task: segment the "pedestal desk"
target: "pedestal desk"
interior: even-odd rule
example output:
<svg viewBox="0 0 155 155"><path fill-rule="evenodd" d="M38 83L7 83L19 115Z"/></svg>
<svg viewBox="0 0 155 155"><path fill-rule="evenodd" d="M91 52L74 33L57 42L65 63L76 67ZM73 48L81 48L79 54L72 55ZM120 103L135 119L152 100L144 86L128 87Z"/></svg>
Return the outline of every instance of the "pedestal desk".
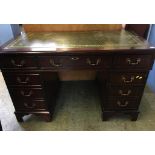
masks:
<svg viewBox="0 0 155 155"><path fill-rule="evenodd" d="M102 120L107 120L110 116L119 113L130 115L132 121L138 120L137 119L139 111L138 110L149 71L153 65L155 49L149 46L147 42L135 35L125 30L119 31L96 31L74 32L49 32L23 33L22 35L11 41L0 50L0 67L15 108L15 114L18 121L23 121L23 116L29 114L41 115L47 121L51 120L60 86L58 75L58 71L79 70L91 70L96 71L96 83L97 83L102 102L101 106L102 110Z"/></svg>

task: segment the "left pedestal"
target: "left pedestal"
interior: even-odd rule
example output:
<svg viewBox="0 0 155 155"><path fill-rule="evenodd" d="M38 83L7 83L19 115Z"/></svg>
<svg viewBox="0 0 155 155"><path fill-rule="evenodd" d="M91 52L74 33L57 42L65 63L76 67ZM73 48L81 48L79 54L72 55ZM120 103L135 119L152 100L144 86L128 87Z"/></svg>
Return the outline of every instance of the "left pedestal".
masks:
<svg viewBox="0 0 155 155"><path fill-rule="evenodd" d="M3 75L9 91L12 100L15 108L15 113L16 117L19 122L23 122L23 116L30 114L33 114L41 117L47 122L51 121L56 103L56 99L58 91L58 87L59 80L58 82L57 74L54 72L47 73L45 72L17 72L10 72L6 71L8 72L3 72Z"/></svg>

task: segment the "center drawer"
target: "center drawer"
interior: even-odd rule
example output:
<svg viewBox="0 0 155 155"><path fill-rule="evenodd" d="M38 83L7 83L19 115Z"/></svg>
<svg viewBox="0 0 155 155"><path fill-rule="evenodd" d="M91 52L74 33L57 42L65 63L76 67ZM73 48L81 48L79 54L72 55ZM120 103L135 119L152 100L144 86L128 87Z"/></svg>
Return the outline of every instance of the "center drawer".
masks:
<svg viewBox="0 0 155 155"><path fill-rule="evenodd" d="M106 56L80 56L74 55L76 56L42 56L38 57L39 61L39 64L41 68L61 69L64 68L71 68L75 69L76 68L80 68L80 67L85 69L88 68L95 68L106 67L110 67L112 59L110 57Z"/></svg>

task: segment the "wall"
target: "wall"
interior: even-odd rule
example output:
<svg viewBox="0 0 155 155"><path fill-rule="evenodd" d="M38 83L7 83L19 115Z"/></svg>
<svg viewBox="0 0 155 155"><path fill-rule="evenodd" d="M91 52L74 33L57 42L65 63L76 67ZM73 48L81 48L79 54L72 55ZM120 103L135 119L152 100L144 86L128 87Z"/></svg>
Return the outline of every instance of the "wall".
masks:
<svg viewBox="0 0 155 155"><path fill-rule="evenodd" d="M15 39L18 35L22 34L21 33L21 29L19 25L20 24L11 24L12 32Z"/></svg>
<svg viewBox="0 0 155 155"><path fill-rule="evenodd" d="M155 62L153 66L153 67L149 74L147 82L147 84L152 91L155 92ZM152 24L152 25L149 37L148 38L149 43L153 44L155 47L155 24Z"/></svg>
<svg viewBox="0 0 155 155"><path fill-rule="evenodd" d="M0 24L0 46L4 44L6 42L13 38L13 36L12 29L10 24Z"/></svg>

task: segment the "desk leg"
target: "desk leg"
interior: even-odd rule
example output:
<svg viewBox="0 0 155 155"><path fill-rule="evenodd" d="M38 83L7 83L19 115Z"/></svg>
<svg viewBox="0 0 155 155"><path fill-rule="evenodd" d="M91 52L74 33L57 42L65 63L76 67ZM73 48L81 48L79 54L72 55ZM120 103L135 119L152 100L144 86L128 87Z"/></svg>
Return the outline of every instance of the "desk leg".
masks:
<svg viewBox="0 0 155 155"><path fill-rule="evenodd" d="M36 113L31 113L33 114L41 117L47 122L53 121L52 120L52 114L48 113L40 113L42 114ZM15 112L16 117L19 123L20 122L24 122L23 117L24 116L29 114L27 113L21 113Z"/></svg>
<svg viewBox="0 0 155 155"><path fill-rule="evenodd" d="M47 122L51 122L52 120L52 116L49 112L49 114L42 114L41 117Z"/></svg>
<svg viewBox="0 0 155 155"><path fill-rule="evenodd" d="M18 122L23 122L23 117L24 115L20 113L16 113L15 111L15 115L16 117Z"/></svg>
<svg viewBox="0 0 155 155"><path fill-rule="evenodd" d="M132 112L131 115L131 121L136 121L138 117L139 113L137 110L136 112Z"/></svg>
<svg viewBox="0 0 155 155"><path fill-rule="evenodd" d="M139 113L139 111L118 111L120 112L112 111L103 111L102 114L102 121L106 121L112 116L115 114L115 115L118 114L123 114L127 115L131 117L131 121L136 121L138 117Z"/></svg>
<svg viewBox="0 0 155 155"><path fill-rule="evenodd" d="M102 114L102 121L108 121L108 120L111 115L111 113L109 112L103 111Z"/></svg>
<svg viewBox="0 0 155 155"><path fill-rule="evenodd" d="M2 131L2 126L0 121L0 131Z"/></svg>

